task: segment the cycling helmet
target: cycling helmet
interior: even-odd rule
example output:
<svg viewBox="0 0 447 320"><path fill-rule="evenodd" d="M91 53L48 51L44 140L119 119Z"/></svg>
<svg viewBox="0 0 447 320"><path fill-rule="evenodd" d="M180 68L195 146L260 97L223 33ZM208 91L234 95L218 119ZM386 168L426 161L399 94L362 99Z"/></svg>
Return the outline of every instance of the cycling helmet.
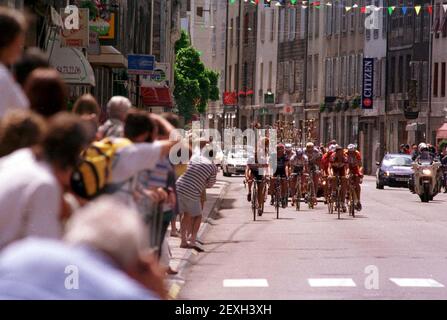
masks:
<svg viewBox="0 0 447 320"><path fill-rule="evenodd" d="M335 151L343 150L343 147L337 144L335 147Z"/></svg>
<svg viewBox="0 0 447 320"><path fill-rule="evenodd" d="M349 152L350 151L351 152L356 151L356 145L354 144L349 144L347 148Z"/></svg>
<svg viewBox="0 0 447 320"><path fill-rule="evenodd" d="M314 148L314 144L312 142L308 142L306 145L306 148L312 148L313 149Z"/></svg>
<svg viewBox="0 0 447 320"><path fill-rule="evenodd" d="M285 147L287 150L291 150L292 148L292 144L288 143L286 145L285 143Z"/></svg>
<svg viewBox="0 0 447 320"><path fill-rule="evenodd" d="M336 145L333 144L329 146L329 151L332 152L336 151Z"/></svg>
<svg viewBox="0 0 447 320"><path fill-rule="evenodd" d="M296 156L302 156L304 153L302 149L301 148L297 148L295 152Z"/></svg>
<svg viewBox="0 0 447 320"><path fill-rule="evenodd" d="M425 150L429 148L428 147L426 143L420 143L418 147L419 151Z"/></svg>

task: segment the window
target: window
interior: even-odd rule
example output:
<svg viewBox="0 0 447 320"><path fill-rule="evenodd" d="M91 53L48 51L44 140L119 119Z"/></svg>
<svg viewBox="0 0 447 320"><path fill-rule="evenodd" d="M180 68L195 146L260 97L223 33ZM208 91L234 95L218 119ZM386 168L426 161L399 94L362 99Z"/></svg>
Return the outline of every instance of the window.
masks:
<svg viewBox="0 0 447 320"><path fill-rule="evenodd" d="M313 36L313 29L314 15L315 13L313 9L312 11L312 6L308 6L308 8L306 10L310 11L308 13L308 29L307 31L308 35L308 39L311 39Z"/></svg>
<svg viewBox="0 0 447 320"><path fill-rule="evenodd" d="M279 41L280 43L284 42L285 30L285 10L284 8L280 8L279 10L280 14L279 19Z"/></svg>
<svg viewBox="0 0 447 320"><path fill-rule="evenodd" d="M307 82L306 86L309 91L312 87L312 56L308 56L307 61Z"/></svg>
<svg viewBox="0 0 447 320"><path fill-rule="evenodd" d="M342 21L342 31L344 34L347 30L347 22L348 16L347 11L346 11L344 6L342 6L341 8L340 6Z"/></svg>
<svg viewBox="0 0 447 320"><path fill-rule="evenodd" d="M300 21L300 39L304 39L305 38L306 26L306 13L305 13L307 9L305 9L301 8Z"/></svg>
<svg viewBox="0 0 447 320"><path fill-rule="evenodd" d="M295 91L295 81L294 77L295 73L295 65L294 61L290 61L289 66L289 75L288 79L289 83L288 85L289 89L289 92L292 93Z"/></svg>
<svg viewBox="0 0 447 320"><path fill-rule="evenodd" d="M264 89L264 63L260 63L260 72L259 85L259 89L262 90Z"/></svg>
<svg viewBox="0 0 447 320"><path fill-rule="evenodd" d="M390 67L390 72L389 70L390 78L390 93L395 93L395 89L396 71L396 58L394 57L391 58Z"/></svg>
<svg viewBox="0 0 447 320"><path fill-rule="evenodd" d="M325 34L326 36L330 36L332 33L332 13L333 7L331 6L323 6L322 8L324 9L325 17Z"/></svg>
<svg viewBox="0 0 447 320"><path fill-rule="evenodd" d="M230 24L230 47L233 47L234 41L234 20L232 17Z"/></svg>
<svg viewBox="0 0 447 320"><path fill-rule="evenodd" d="M333 6L334 5L335 7L334 12L335 18L334 16L335 34L339 34L340 32L340 17L341 9L340 2L334 2Z"/></svg>
<svg viewBox="0 0 447 320"><path fill-rule="evenodd" d="M196 13L197 17L203 17L203 7L197 7L196 9Z"/></svg>
<svg viewBox="0 0 447 320"><path fill-rule="evenodd" d="M228 87L230 92L233 91L232 80L232 67L230 64L228 72Z"/></svg>
<svg viewBox="0 0 447 320"><path fill-rule="evenodd" d="M240 24L240 17L237 17L236 20L236 31L235 29L236 35L236 46L239 46L240 42L240 34L241 30L239 29L241 29Z"/></svg>
<svg viewBox="0 0 447 320"><path fill-rule="evenodd" d="M276 14L274 9L272 9L270 10L271 14L271 28L270 41L274 41L275 40L276 26Z"/></svg>
<svg viewBox="0 0 447 320"><path fill-rule="evenodd" d="M239 90L239 65L237 64L235 64L234 71L234 90L237 91Z"/></svg>
<svg viewBox="0 0 447 320"><path fill-rule="evenodd" d="M284 68L283 75L284 79L283 80L284 92L287 92L289 88L289 84L290 68L289 64L290 65L289 61L285 61L287 62L284 62Z"/></svg>
<svg viewBox="0 0 447 320"><path fill-rule="evenodd" d="M318 8L313 7L313 9L315 12L315 37L318 38L319 36L319 29L320 19L321 9L316 9Z"/></svg>
<svg viewBox="0 0 447 320"><path fill-rule="evenodd" d="M374 29L373 31L373 35L374 39L378 39L379 35L379 29ZM375 0L374 3L374 4L376 7L380 7L380 3L379 0ZM377 16L379 16L378 14Z"/></svg>
<svg viewBox="0 0 447 320"><path fill-rule="evenodd" d="M315 55L314 56L314 69L313 74L315 75L314 80L313 88L316 90L318 89L319 71L319 55L317 54ZM317 13L320 11L316 11Z"/></svg>
<svg viewBox="0 0 447 320"><path fill-rule="evenodd" d="M264 8L261 13L261 26L260 35L260 39L263 43L265 41L266 23L266 11Z"/></svg>
<svg viewBox="0 0 447 320"><path fill-rule="evenodd" d="M355 11L361 10L358 8L352 8L349 12L350 16L349 23L349 28L351 32L354 32L355 30Z"/></svg>
<svg viewBox="0 0 447 320"><path fill-rule="evenodd" d="M403 92L404 72L404 58L403 56L399 56L398 72L398 76L397 81L398 79L398 93L402 93Z"/></svg>
<svg viewBox="0 0 447 320"><path fill-rule="evenodd" d="M273 62L271 61L269 62L269 66L268 83L268 90L272 90L272 83L273 67Z"/></svg>
<svg viewBox="0 0 447 320"><path fill-rule="evenodd" d="M284 92L284 77L283 79L284 73L284 62L279 62L278 65L278 72L277 77L278 75L277 83L278 81L278 86L277 88L279 92Z"/></svg>
<svg viewBox="0 0 447 320"><path fill-rule="evenodd" d="M249 38L250 20L250 18L249 13L246 13L244 17L244 44L248 44Z"/></svg>
<svg viewBox="0 0 447 320"><path fill-rule="evenodd" d="M435 38L439 38L440 25L441 17L441 6L439 3L435 5L434 13L434 17L433 21L432 30L435 34Z"/></svg>
<svg viewBox="0 0 447 320"><path fill-rule="evenodd" d="M439 65L438 63L434 63L433 72L433 95L434 97L438 97L438 77L439 79L438 66Z"/></svg>
<svg viewBox="0 0 447 320"><path fill-rule="evenodd" d="M291 41L295 40L296 28L296 10L297 9L293 8L289 10L289 35L288 40Z"/></svg>
<svg viewBox="0 0 447 320"><path fill-rule="evenodd" d="M361 12L360 8L364 7L365 0L359 0L358 3L359 8L358 9L357 11L359 16L358 21L358 27L359 33L363 34L365 27L364 23L365 19L365 14L361 13ZM387 10L381 10L385 12Z"/></svg>
<svg viewBox="0 0 447 320"><path fill-rule="evenodd" d="M441 97L445 97L446 95L446 63L444 62L442 62L441 67Z"/></svg>
<svg viewBox="0 0 447 320"><path fill-rule="evenodd" d="M440 30L442 33L442 37L447 37L447 12L445 11L443 11L443 18L440 20L442 21L440 25ZM443 6L447 5L446 1L444 4L443 2Z"/></svg>

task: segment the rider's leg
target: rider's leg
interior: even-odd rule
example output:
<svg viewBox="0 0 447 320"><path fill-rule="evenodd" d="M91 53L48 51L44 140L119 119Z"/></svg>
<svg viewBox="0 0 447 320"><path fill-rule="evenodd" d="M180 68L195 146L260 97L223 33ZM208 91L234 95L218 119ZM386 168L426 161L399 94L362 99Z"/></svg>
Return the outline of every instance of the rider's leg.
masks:
<svg viewBox="0 0 447 320"><path fill-rule="evenodd" d="M347 187L348 179L347 181L346 177L341 177L341 192L342 206L344 210L346 208L345 203L347 191Z"/></svg>
<svg viewBox="0 0 447 320"><path fill-rule="evenodd" d="M250 202L251 200L251 193L253 180L251 170L247 169L245 174L245 178L247 182L248 186L247 201Z"/></svg>
<svg viewBox="0 0 447 320"><path fill-rule="evenodd" d="M262 208L264 201L265 194L264 193L264 183L262 182L260 183L258 183L258 196L257 194L258 206L260 208Z"/></svg>
<svg viewBox="0 0 447 320"><path fill-rule="evenodd" d="M356 175L355 178L355 190L357 198L356 200L357 200L356 206L357 210L361 210L362 209L361 200L361 190L360 179L361 179L359 175Z"/></svg>

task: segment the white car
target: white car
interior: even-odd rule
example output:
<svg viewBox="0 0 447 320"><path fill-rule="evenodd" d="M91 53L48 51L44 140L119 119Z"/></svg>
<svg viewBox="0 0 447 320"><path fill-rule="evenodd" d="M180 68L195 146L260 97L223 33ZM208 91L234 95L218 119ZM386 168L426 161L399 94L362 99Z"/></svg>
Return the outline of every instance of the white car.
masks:
<svg viewBox="0 0 447 320"><path fill-rule="evenodd" d="M239 149L233 149L227 153L224 157L221 164L223 173L223 175L229 177L233 175L243 175L246 169L248 160L248 156L246 151Z"/></svg>

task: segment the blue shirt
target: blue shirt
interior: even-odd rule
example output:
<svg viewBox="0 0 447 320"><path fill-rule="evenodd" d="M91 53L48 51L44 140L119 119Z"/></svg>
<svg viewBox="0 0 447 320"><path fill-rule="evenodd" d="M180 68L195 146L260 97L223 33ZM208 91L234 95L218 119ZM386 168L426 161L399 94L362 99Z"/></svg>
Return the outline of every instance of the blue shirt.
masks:
<svg viewBox="0 0 447 320"><path fill-rule="evenodd" d="M67 245L60 241L29 238L22 241L14 243L2 251L0 255L0 299L39 300L152 300L158 299L155 295L146 289L115 266L111 259L105 255L86 246L72 247ZM74 286L74 281L66 281L74 276L73 267L77 268L78 282L78 289L66 289Z"/></svg>

